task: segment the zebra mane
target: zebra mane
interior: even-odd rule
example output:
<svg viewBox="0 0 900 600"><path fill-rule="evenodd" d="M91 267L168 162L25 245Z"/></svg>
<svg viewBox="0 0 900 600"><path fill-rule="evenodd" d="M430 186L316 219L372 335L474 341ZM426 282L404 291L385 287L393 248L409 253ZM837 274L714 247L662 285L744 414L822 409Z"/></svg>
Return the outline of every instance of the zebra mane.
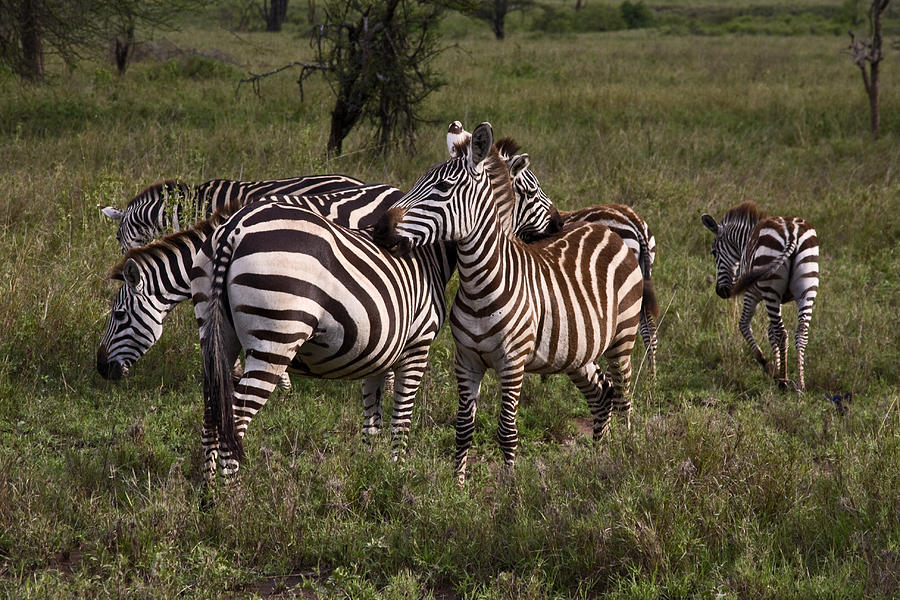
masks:
<svg viewBox="0 0 900 600"><path fill-rule="evenodd" d="M183 245L181 241L198 233L205 237L209 236L212 232L228 215L221 215L215 212L210 218L199 221L190 227L155 240L144 246L129 249L117 264L111 268L106 279L117 280L122 280L124 265L130 259L139 260L148 256L153 256L171 249L177 250Z"/></svg>
<svg viewBox="0 0 900 600"><path fill-rule="evenodd" d="M508 166L498 150L497 145L494 145L484 163L485 169L490 179L493 192L493 197L503 229L512 235L516 226L512 222L516 205L516 198Z"/></svg>
<svg viewBox="0 0 900 600"><path fill-rule="evenodd" d="M746 201L739 205L728 210L723 217L722 222L723 224L731 222L739 222L746 221L755 224L760 220L766 216L764 212L760 210L758 206L752 201Z"/></svg>
<svg viewBox="0 0 900 600"><path fill-rule="evenodd" d="M127 206L130 206L138 202L146 196L154 192L165 190L169 190L171 192L180 191L186 195L184 196L189 196L191 191L189 185L181 181L173 179L166 179L150 185L130 200Z"/></svg>
<svg viewBox="0 0 900 600"><path fill-rule="evenodd" d="M513 156L522 148L513 138L508 137L499 140L495 143L495 147L503 158L508 158Z"/></svg>

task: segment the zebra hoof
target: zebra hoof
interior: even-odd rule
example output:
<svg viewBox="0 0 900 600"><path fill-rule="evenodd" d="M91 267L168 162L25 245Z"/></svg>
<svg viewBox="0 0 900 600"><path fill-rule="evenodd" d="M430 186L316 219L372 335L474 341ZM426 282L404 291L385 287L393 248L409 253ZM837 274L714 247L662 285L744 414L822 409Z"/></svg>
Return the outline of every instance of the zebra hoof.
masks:
<svg viewBox="0 0 900 600"><path fill-rule="evenodd" d="M790 380L784 379L777 379L777 384L780 391L786 391L790 388L795 389L794 384Z"/></svg>

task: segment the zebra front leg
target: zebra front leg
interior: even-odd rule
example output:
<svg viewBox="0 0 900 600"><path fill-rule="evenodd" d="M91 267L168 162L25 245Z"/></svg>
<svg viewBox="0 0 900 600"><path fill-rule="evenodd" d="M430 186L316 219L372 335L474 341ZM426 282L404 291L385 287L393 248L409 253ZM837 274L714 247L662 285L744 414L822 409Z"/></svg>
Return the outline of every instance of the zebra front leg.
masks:
<svg viewBox="0 0 900 600"><path fill-rule="evenodd" d="M770 376L775 376L775 365L766 359L752 332L752 327L751 323L760 299L758 295L753 291L747 291L744 296L742 311L739 322L739 329L741 333L750 347L751 352L757 361Z"/></svg>
<svg viewBox="0 0 900 600"><path fill-rule="evenodd" d="M770 321L768 336L773 349L775 370L775 379L780 389L785 389L788 383L786 357L787 359L787 333L783 322L780 301L776 298L774 299L767 299L766 305Z"/></svg>
<svg viewBox="0 0 900 600"><path fill-rule="evenodd" d="M456 432L455 436L456 446L456 466L458 483L461 487L465 484L468 452L471 446L475 427L475 417L480 391L481 382L484 375L484 370L472 370L460 367L458 363L455 370L458 386L459 401L456 422Z"/></svg>
<svg viewBox="0 0 900 600"><path fill-rule="evenodd" d="M415 396L420 386L427 364L429 346L427 342L425 345L414 349L394 368L395 372L391 421L391 440L392 446L391 459L396 461L407 448L411 419Z"/></svg>
<svg viewBox="0 0 900 600"><path fill-rule="evenodd" d="M568 373L569 378L586 399L593 418L593 440L599 440L608 432L612 403L612 385L597 364L591 363L576 371Z"/></svg>
<svg viewBox="0 0 900 600"><path fill-rule="evenodd" d="M502 369L498 369L498 377L501 389L501 403L497 434L500 449L504 459L504 463L508 468L512 467L515 461L518 443L518 436L516 420L518 404L521 396L521 389L525 373L523 364L518 362L506 365Z"/></svg>
<svg viewBox="0 0 900 600"><path fill-rule="evenodd" d="M362 386L364 419L362 429L364 443L369 443L370 437L376 435L380 432L382 424L382 408L383 392L385 380L387 373L364 379Z"/></svg>

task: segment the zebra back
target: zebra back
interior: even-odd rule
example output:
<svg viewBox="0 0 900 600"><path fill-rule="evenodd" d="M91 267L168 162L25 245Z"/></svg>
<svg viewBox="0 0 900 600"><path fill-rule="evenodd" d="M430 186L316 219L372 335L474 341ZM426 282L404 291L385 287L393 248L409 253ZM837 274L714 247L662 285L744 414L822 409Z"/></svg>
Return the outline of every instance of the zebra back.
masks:
<svg viewBox="0 0 900 600"><path fill-rule="evenodd" d="M173 233L209 216L230 202L236 202L238 207L267 195L278 194L295 196L327 193L363 185L362 181L340 174L327 174L263 181L239 181L220 179L207 181L192 189L185 183L175 180L167 180L148 187L132 199L123 211L110 206L99 208L107 217L120 222L116 235L124 255L129 249L145 245L165 232Z"/></svg>
<svg viewBox="0 0 900 600"><path fill-rule="evenodd" d="M148 245L130 250L110 271L110 278L124 281L113 302L110 319L98 350L98 370L105 378L116 379L128 374L129 368L161 337L164 319L177 304L191 296L191 280L196 276L194 264L211 232L242 206L243 198L234 198L209 218L177 233L166 236ZM368 227L402 194L393 187L382 185L371 185L356 189L352 188L321 196L280 196L281 201L306 207L338 222L354 227Z"/></svg>

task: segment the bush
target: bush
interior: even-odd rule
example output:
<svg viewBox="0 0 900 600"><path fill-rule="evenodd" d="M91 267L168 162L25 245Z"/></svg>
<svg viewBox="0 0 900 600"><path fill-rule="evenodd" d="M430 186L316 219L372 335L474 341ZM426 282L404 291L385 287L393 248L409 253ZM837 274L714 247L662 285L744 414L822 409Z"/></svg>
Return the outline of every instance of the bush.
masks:
<svg viewBox="0 0 900 600"><path fill-rule="evenodd" d="M620 14L628 29L633 29L649 27L653 24L653 15L649 8L644 4L643 0L637 2L633 2L626 0L620 6Z"/></svg>

